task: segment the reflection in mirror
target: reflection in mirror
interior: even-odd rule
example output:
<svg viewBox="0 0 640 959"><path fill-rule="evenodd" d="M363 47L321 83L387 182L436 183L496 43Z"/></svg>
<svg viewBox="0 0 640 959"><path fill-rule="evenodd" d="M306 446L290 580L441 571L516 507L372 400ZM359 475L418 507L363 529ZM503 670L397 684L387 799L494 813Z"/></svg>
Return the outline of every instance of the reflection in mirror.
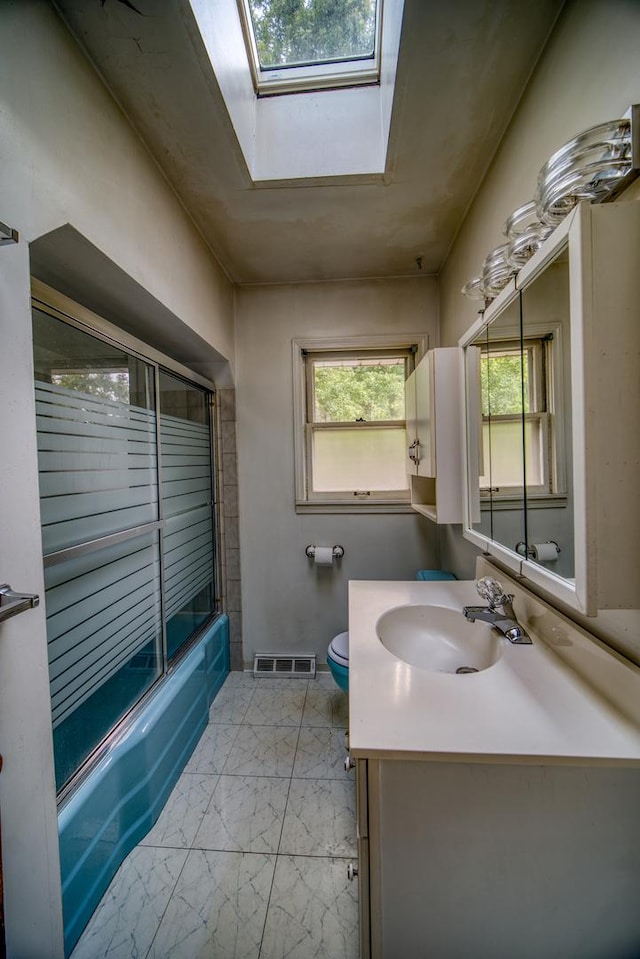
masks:
<svg viewBox="0 0 640 959"><path fill-rule="evenodd" d="M466 417L468 521L468 527L490 540L491 536L491 512L488 498L480 496L480 476L484 477L490 470L488 455L485 456L483 407L482 400L482 357L488 350L488 333L486 325L467 346L465 352Z"/></svg>
<svg viewBox="0 0 640 959"><path fill-rule="evenodd" d="M554 260L522 290L523 364L528 379L525 410L526 514L526 554L528 559L565 578L572 578L574 574L573 502L572 489L570 328L569 315L569 265L566 246Z"/></svg>
<svg viewBox="0 0 640 959"><path fill-rule="evenodd" d="M523 415L528 399L528 385L524 378L521 330L520 301L517 295L488 327L488 341L481 358L481 378L483 425L483 443L485 472L480 478L481 498L490 502L492 539L513 551L517 542L526 542Z"/></svg>

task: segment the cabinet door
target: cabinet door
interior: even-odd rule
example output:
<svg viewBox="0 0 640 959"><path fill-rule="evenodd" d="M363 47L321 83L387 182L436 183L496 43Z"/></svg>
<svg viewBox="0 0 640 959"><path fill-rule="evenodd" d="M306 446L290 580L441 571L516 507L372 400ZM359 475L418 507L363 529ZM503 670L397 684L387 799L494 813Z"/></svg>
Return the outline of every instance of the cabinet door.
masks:
<svg viewBox="0 0 640 959"><path fill-rule="evenodd" d="M415 369L416 411L417 434L419 442L420 459L417 470L418 475L426 477L436 477L434 405L434 361L435 351L429 351Z"/></svg>
<svg viewBox="0 0 640 959"><path fill-rule="evenodd" d="M523 303L528 315L534 312L538 284L550 283L553 273L560 275L554 284L568 286L568 314L563 320L562 309L556 308L571 359L562 362L565 411L562 421L567 503L565 518L534 529L531 509L529 547L535 544L537 536L556 540L562 550L557 559L537 562L530 551L522 566L522 574L581 612L591 616L604 609L638 609L640 602L640 565L637 561L637 548L640 537L640 512L637 503L640 432L637 421L640 404L640 380L638 376L640 277L637 254L640 244L640 203L623 202L596 206L583 202L560 226L522 272ZM567 294L562 292L554 297L562 306Z"/></svg>
<svg viewBox="0 0 640 959"><path fill-rule="evenodd" d="M488 326L482 326L465 348L464 354L466 446L465 505L465 535L472 535L476 544L486 549L486 544L491 537L491 515L489 494L485 492L481 497L480 480L489 476L488 445L485 441L484 428L484 398L482 386L482 357L488 348Z"/></svg>
<svg viewBox="0 0 640 959"><path fill-rule="evenodd" d="M359 912L359 953L360 959L371 959L370 926L370 866L369 845L368 760L356 760L356 811L358 854L358 890Z"/></svg>

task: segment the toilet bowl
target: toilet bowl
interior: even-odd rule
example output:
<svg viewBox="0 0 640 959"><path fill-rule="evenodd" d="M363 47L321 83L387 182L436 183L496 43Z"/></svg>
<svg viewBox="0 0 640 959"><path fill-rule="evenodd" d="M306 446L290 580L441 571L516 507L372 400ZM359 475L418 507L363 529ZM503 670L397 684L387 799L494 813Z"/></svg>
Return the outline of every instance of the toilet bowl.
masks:
<svg viewBox="0 0 640 959"><path fill-rule="evenodd" d="M327 653L327 663L336 683L343 691L348 692L349 638L349 633L346 631L335 636L329 646Z"/></svg>
<svg viewBox="0 0 640 959"><path fill-rule="evenodd" d="M349 659L349 634L347 630L336 635L331 642L327 652L327 664L337 685L344 691L348 693ZM416 579L424 581L436 581L455 580L456 576L448 571L438 570L419 570L416 575Z"/></svg>

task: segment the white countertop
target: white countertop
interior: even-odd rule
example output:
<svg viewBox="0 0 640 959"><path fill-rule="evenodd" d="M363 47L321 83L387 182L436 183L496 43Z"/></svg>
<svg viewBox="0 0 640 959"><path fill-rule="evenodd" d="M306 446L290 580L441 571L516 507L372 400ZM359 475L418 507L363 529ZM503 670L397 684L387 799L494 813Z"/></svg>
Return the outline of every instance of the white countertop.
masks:
<svg viewBox="0 0 640 959"><path fill-rule="evenodd" d="M378 639L375 628L378 618L390 608L410 604L439 605L461 611L464 605L482 605L473 581L418 582L356 581L349 584L349 753L355 758L392 758L487 762L608 764L640 765L640 728L585 682L536 633L536 623L521 619L533 639L532 645L512 645L505 638L500 658L494 665L477 673L465 675L438 673L408 665L388 651ZM640 669L586 640L584 633L569 644L574 656L599 657L612 688L632 689L640 698ZM562 619L561 627L563 638L573 629ZM521 611L514 601L516 615Z"/></svg>

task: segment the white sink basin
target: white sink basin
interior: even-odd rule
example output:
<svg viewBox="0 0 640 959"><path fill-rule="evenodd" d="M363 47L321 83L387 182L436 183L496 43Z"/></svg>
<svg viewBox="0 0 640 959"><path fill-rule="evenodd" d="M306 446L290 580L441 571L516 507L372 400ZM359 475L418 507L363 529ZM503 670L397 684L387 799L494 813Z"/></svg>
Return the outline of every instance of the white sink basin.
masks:
<svg viewBox="0 0 640 959"><path fill-rule="evenodd" d="M472 623L465 619L462 613L445 607L424 605L407 605L390 609L379 618L376 624L377 635L387 650L410 665L431 671L458 674L472 673L486 669L495 664L501 655L502 647L500 637L489 624L477 621Z"/></svg>

